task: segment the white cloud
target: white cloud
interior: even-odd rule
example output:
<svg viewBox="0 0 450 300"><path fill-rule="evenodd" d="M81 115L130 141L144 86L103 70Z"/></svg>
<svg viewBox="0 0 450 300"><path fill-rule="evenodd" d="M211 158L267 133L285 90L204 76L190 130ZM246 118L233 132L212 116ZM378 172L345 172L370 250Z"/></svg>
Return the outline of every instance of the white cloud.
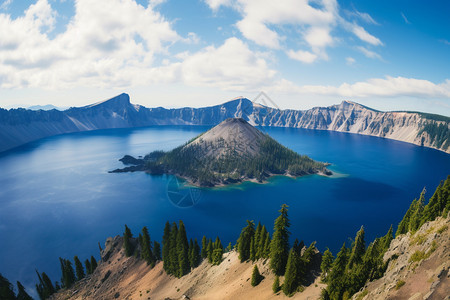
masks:
<svg viewBox="0 0 450 300"><path fill-rule="evenodd" d="M12 2L14 0L4 0L0 5L0 10L7 10Z"/></svg>
<svg viewBox="0 0 450 300"><path fill-rule="evenodd" d="M382 60L381 56L377 53L367 49L367 48L360 46L356 48L366 56L366 57L376 59Z"/></svg>
<svg viewBox="0 0 450 300"><path fill-rule="evenodd" d="M299 50L297 51L289 50L287 53L288 57L289 57L292 59L300 61L304 63L313 63L319 57L315 54L307 51L303 51Z"/></svg>
<svg viewBox="0 0 450 300"><path fill-rule="evenodd" d="M333 86L311 85L298 86L286 80L278 82L278 85L273 87L273 91L288 90L294 93L337 96L338 97L358 98L379 97L398 97L433 98L450 98L450 80L448 79L441 83L437 84L426 80L411 78L386 76L386 78L374 78L366 81L358 82L352 84L344 83L339 86Z"/></svg>
<svg viewBox="0 0 450 300"><path fill-rule="evenodd" d="M374 25L379 25L379 23L374 20L368 13L357 11L359 10L354 9L353 11L345 11L348 16L354 17L363 21L366 23Z"/></svg>
<svg viewBox="0 0 450 300"><path fill-rule="evenodd" d="M337 0L318 0L314 1L302 0L286 0L274 2L273 0L205 0L213 11L217 11L222 4L233 8L243 17L235 24L245 38L259 45L267 48L284 50L294 60L306 61L297 57L306 57L301 53L310 53L308 60L327 59L326 48L332 46L335 40L332 34L333 29L340 26L355 35L363 42L378 46L382 44L381 40L367 32L364 28L355 23L350 23L340 16ZM286 39L300 45L305 44L309 47L308 51L296 49L286 49ZM356 11L354 15L368 23L377 24L369 14ZM300 35L286 37L284 28L293 28L297 31ZM298 51L299 55L292 55Z"/></svg>
<svg viewBox="0 0 450 300"><path fill-rule="evenodd" d="M406 24L411 24L411 23L407 18L403 12L401 12L401 15Z"/></svg>
<svg viewBox="0 0 450 300"><path fill-rule="evenodd" d="M196 86L207 86L218 87L225 90L247 91L252 90L258 90L264 85L270 84L277 73L269 68L265 60L257 53L252 52L245 43L236 38L229 38L219 47L210 46L198 52L187 57L181 64L181 72L184 82L189 85Z"/></svg>
<svg viewBox="0 0 450 300"><path fill-rule="evenodd" d="M357 61L352 57L346 57L346 62L348 65L352 65Z"/></svg>

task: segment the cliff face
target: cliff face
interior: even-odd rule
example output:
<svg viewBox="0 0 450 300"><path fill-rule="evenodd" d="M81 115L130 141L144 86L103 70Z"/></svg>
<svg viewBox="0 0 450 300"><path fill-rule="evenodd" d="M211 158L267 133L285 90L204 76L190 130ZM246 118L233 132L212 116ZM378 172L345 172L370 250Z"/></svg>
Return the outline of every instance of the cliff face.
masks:
<svg viewBox="0 0 450 300"><path fill-rule="evenodd" d="M0 110L0 151L4 151L37 139L58 134L99 129L137 127L155 125L216 125L228 118L242 118L253 125L304 128L308 129L329 130L362 134L388 138L433 148L450 153L450 118L441 116L410 112L380 112L349 101L344 101L340 104L327 107L318 107L303 111L297 110L281 110L256 104L245 98L240 98L215 106L199 108L181 108L177 109L153 108L148 108L138 105L131 104L128 94L122 94L109 100L83 107L70 109L63 111L52 110L48 111L34 111L22 109Z"/></svg>
<svg viewBox="0 0 450 300"><path fill-rule="evenodd" d="M400 236L392 241L388 251L384 254L384 261L390 260L387 270L382 278L366 284L362 291L354 295L352 299L356 300L383 299L418 299L435 300L447 299L450 285L450 272L449 274L450 263L449 259L450 253L450 239L449 230L450 220L448 216L447 218L439 218L434 221L425 223L415 234L408 233Z"/></svg>

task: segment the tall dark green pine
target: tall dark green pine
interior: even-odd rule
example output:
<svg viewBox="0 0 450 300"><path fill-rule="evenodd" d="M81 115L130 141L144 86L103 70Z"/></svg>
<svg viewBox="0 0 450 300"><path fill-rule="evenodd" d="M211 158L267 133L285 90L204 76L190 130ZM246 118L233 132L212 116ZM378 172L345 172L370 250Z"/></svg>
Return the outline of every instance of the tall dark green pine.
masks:
<svg viewBox="0 0 450 300"><path fill-rule="evenodd" d="M256 251L256 247L255 243L256 245L255 238L256 234L251 238L250 249L250 259L251 261L255 261L256 259L256 255L257 249Z"/></svg>
<svg viewBox="0 0 450 300"><path fill-rule="evenodd" d="M17 280L17 284L18 292L16 298L18 300L33 300L31 296L27 293L23 285L18 281ZM4 298L0 298L1 299L3 299Z"/></svg>
<svg viewBox="0 0 450 300"><path fill-rule="evenodd" d="M4 277L0 274L0 299L11 300L15 300L16 298L15 294L14 293L13 286L9 281L8 279Z"/></svg>
<svg viewBox="0 0 450 300"><path fill-rule="evenodd" d="M207 256L209 263L212 263L213 259L212 254L213 256L213 250L214 250L212 241L210 238L208 241L207 248L206 253L207 251Z"/></svg>
<svg viewBox="0 0 450 300"><path fill-rule="evenodd" d="M92 255L90 259L91 268L92 272L90 273L93 273L97 267L97 261Z"/></svg>
<svg viewBox="0 0 450 300"><path fill-rule="evenodd" d="M132 234L130 229L125 224L125 229L123 237L123 246L125 253L126 256L129 257L133 254L133 251L130 239L132 238Z"/></svg>
<svg viewBox="0 0 450 300"><path fill-rule="evenodd" d="M151 241L149 233L147 227L144 226L142 230L141 258L145 260L147 263L147 265L149 265L153 267L155 263L155 259L152 250L151 245Z"/></svg>
<svg viewBox="0 0 450 300"><path fill-rule="evenodd" d="M165 225L162 241L162 253L163 267L165 271L169 273L170 267L170 258L169 260L170 252L170 244L171 230L170 223L167 221Z"/></svg>
<svg viewBox="0 0 450 300"><path fill-rule="evenodd" d="M345 290L345 282L346 284L345 272L348 259L348 251L344 243L342 247L338 253L334 262L330 273L328 277L328 284L327 293L331 299L341 299L343 294Z"/></svg>
<svg viewBox="0 0 450 300"><path fill-rule="evenodd" d="M351 252L347 267L348 269L352 269L354 265L357 265L361 263L365 252L365 235L364 228L362 225L360 229L357 233L355 239L354 245Z"/></svg>
<svg viewBox="0 0 450 300"><path fill-rule="evenodd" d="M296 290L298 286L299 282L298 281L299 275L298 273L299 269L300 257L298 252L293 247L289 252L286 268L285 275L284 283L283 284L282 289L285 295L289 296L293 294Z"/></svg>
<svg viewBox="0 0 450 300"><path fill-rule="evenodd" d="M203 258L207 258L207 240L206 236L203 236L202 241L201 257Z"/></svg>
<svg viewBox="0 0 450 300"><path fill-rule="evenodd" d="M252 240L255 233L255 231L254 222L252 221L247 220L247 226L242 229L239 239L238 248L239 257L242 263L243 262L247 260L251 257L251 252L250 254Z"/></svg>
<svg viewBox="0 0 450 300"><path fill-rule="evenodd" d="M266 231L264 246L264 252L263 257L265 258L269 258L270 256L270 247L271 243L270 234Z"/></svg>
<svg viewBox="0 0 450 300"><path fill-rule="evenodd" d="M161 247L159 242L155 241L154 240L153 253L154 251L154 256L157 261L160 260L161 260Z"/></svg>
<svg viewBox="0 0 450 300"><path fill-rule="evenodd" d="M402 234L406 234L409 230L409 227L410 219L416 207L417 200L415 199L414 199L409 208L405 214L403 218L399 224L397 228L396 235L395 233L396 237L397 237Z"/></svg>
<svg viewBox="0 0 450 300"><path fill-rule="evenodd" d="M322 280L325 282L327 282L327 278L332 266L333 260L333 256L330 250L327 248L324 253L322 257L321 267L322 275Z"/></svg>
<svg viewBox="0 0 450 300"><path fill-rule="evenodd" d="M178 276L179 266L178 255L177 246L178 228L176 223L174 222L171 227L170 234L169 258L168 260L169 264L170 264L168 273L173 275Z"/></svg>
<svg viewBox="0 0 450 300"><path fill-rule="evenodd" d="M426 193L425 187L422 191L418 201L416 203L414 210L411 215L409 223L409 231L414 232L418 230L422 220L424 208L425 198L425 191Z"/></svg>
<svg viewBox="0 0 450 300"><path fill-rule="evenodd" d="M272 286L272 290L274 293L278 293L280 290L280 282L278 274L277 276L276 274L273 285Z"/></svg>
<svg viewBox="0 0 450 300"><path fill-rule="evenodd" d="M193 267L195 268L196 267L200 264L201 260L200 249L200 247L196 238L194 241L194 263Z"/></svg>
<svg viewBox="0 0 450 300"><path fill-rule="evenodd" d="M79 256L75 256L74 259L75 268L76 274L76 279L79 280L80 280L85 277L85 275L82 263L81 262L78 257Z"/></svg>
<svg viewBox="0 0 450 300"><path fill-rule="evenodd" d="M258 250L260 244L261 234L262 229L261 222L258 222L258 224L255 231L254 238L254 256L253 260L256 260L260 258L260 254Z"/></svg>
<svg viewBox="0 0 450 300"><path fill-rule="evenodd" d="M187 236L184 224L182 221L179 221L179 228L177 238L177 247L179 266L178 273L178 277L181 277L186 274L189 273L190 269L189 259L188 254L189 246L187 238Z"/></svg>
<svg viewBox="0 0 450 300"><path fill-rule="evenodd" d="M188 250L189 262L190 266L193 268L195 264L194 259L195 259L194 256L194 244L192 238L191 238L189 242L189 252Z"/></svg>
<svg viewBox="0 0 450 300"><path fill-rule="evenodd" d="M70 260L60 258L60 261L62 273L62 278L61 282L63 283L65 288L69 288L72 286L76 279L74 270L70 261ZM44 282L46 281L44 277L45 277L43 272L42 274L42 278ZM51 281L48 279L50 283L51 285Z"/></svg>
<svg viewBox="0 0 450 300"><path fill-rule="evenodd" d="M420 226L421 225L428 221L434 220L436 217L440 216L441 212L445 209L445 201L442 201L443 182L441 182L430 199L429 200L428 204L424 207L423 213Z"/></svg>
<svg viewBox="0 0 450 300"><path fill-rule="evenodd" d="M218 265L222 262L223 252L224 252L222 244L219 238L218 236L213 244L213 249L211 263L214 265Z"/></svg>
<svg viewBox="0 0 450 300"><path fill-rule="evenodd" d="M391 224L389 231L388 229L388 233L382 238L382 247L383 251L387 251L389 249L391 242L393 239L393 227Z"/></svg>
<svg viewBox="0 0 450 300"><path fill-rule="evenodd" d="M285 272L286 267L287 259L289 255L289 237L290 233L288 229L290 225L287 212L288 212L288 206L285 204L283 204L280 210L280 216L275 220L273 237L270 246L270 266L276 275L282 276Z"/></svg>
<svg viewBox="0 0 450 300"><path fill-rule="evenodd" d="M86 258L85 263L86 272L88 275L92 274L93 271L92 270L91 264L88 258L87 260Z"/></svg>

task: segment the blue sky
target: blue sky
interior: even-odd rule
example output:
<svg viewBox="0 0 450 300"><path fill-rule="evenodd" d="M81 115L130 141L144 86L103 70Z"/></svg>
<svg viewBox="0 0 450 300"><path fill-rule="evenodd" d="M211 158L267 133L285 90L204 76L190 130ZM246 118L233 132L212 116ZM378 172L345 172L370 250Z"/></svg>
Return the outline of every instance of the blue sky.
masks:
<svg viewBox="0 0 450 300"><path fill-rule="evenodd" d="M84 105L125 92L130 94L132 101L149 107L160 106L170 107L215 105L241 95L253 100L260 91L265 91L280 108L306 109L315 106L325 106L350 100L381 110L415 110L450 115L450 1L392 1L280 0L276 1L260 0L95 0L40 0L34 1L0 0L0 107L24 106L49 103L63 107Z"/></svg>

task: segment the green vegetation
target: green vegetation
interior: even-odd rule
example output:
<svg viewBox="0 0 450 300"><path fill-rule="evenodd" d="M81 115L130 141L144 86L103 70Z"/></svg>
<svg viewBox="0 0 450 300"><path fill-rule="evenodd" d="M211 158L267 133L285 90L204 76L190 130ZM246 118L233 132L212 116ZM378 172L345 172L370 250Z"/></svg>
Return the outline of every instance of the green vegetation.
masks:
<svg viewBox="0 0 450 300"><path fill-rule="evenodd" d="M132 246L130 240L132 238L132 234L130 229L125 224L125 229L123 237L123 246L125 253L126 256L129 257L133 254L133 251Z"/></svg>
<svg viewBox="0 0 450 300"><path fill-rule="evenodd" d="M253 269L251 280L251 284L253 287L256 286L262 281L263 277L260 273L258 268L256 264Z"/></svg>
<svg viewBox="0 0 450 300"><path fill-rule="evenodd" d="M402 280L399 280L396 284L395 288L396 290L400 289L403 285L405 285L406 282Z"/></svg>
<svg viewBox="0 0 450 300"><path fill-rule="evenodd" d="M446 225L444 225L438 229L437 232L439 234L441 234L448 229L448 226Z"/></svg>
<svg viewBox="0 0 450 300"><path fill-rule="evenodd" d="M280 210L280 216L275 220L273 237L270 246L270 266L275 274L280 276L284 275L287 261L289 253L289 237L290 233L288 229L290 226L290 222L288 218L287 210L288 206L285 204L283 204Z"/></svg>
<svg viewBox="0 0 450 300"><path fill-rule="evenodd" d="M240 182L244 179L255 179L263 181L273 174L289 174L295 176L302 176L319 172L330 173L326 169L326 164L317 162L306 156L302 156L278 143L268 135L264 135L261 139L253 141L258 150L256 154L249 154L238 147L243 145L229 145L223 138L213 142L192 143L196 138L168 152L160 151L155 151L145 156L141 161L128 156L123 157L122 162L131 162L138 165L121 169L112 172L141 171L147 171L153 174L174 174L181 177L188 178L191 182L201 186L213 186L217 184L224 184ZM218 158L208 154L213 149L224 149L225 153Z"/></svg>
<svg viewBox="0 0 450 300"><path fill-rule="evenodd" d="M322 279L325 283L327 281L327 277L329 272L331 269L333 262L333 256L330 250L327 248L323 254L322 258L321 267L322 275Z"/></svg>
<svg viewBox="0 0 450 300"><path fill-rule="evenodd" d="M424 132L428 134L430 139L430 144L438 148L438 149L442 147L442 149L447 150L450 145L450 135L449 124L450 122L446 116L446 123L439 124L434 121L426 123L422 129L418 132L417 137L420 137ZM437 121L442 121L441 119Z"/></svg>
<svg viewBox="0 0 450 300"><path fill-rule="evenodd" d="M272 290L275 294L279 292L281 290L279 276L277 275L276 274L273 285L272 286Z"/></svg>
<svg viewBox="0 0 450 300"><path fill-rule="evenodd" d="M74 259L76 274L76 279L79 280L83 279L85 276L85 275L82 263L81 262L78 257L79 256L75 256Z"/></svg>
<svg viewBox="0 0 450 300"><path fill-rule="evenodd" d="M24 286L18 281L17 282L17 288L18 290L17 297L14 292L13 286L9 281L8 279L4 277L0 274L0 299L5 300L33 300L25 290Z"/></svg>

